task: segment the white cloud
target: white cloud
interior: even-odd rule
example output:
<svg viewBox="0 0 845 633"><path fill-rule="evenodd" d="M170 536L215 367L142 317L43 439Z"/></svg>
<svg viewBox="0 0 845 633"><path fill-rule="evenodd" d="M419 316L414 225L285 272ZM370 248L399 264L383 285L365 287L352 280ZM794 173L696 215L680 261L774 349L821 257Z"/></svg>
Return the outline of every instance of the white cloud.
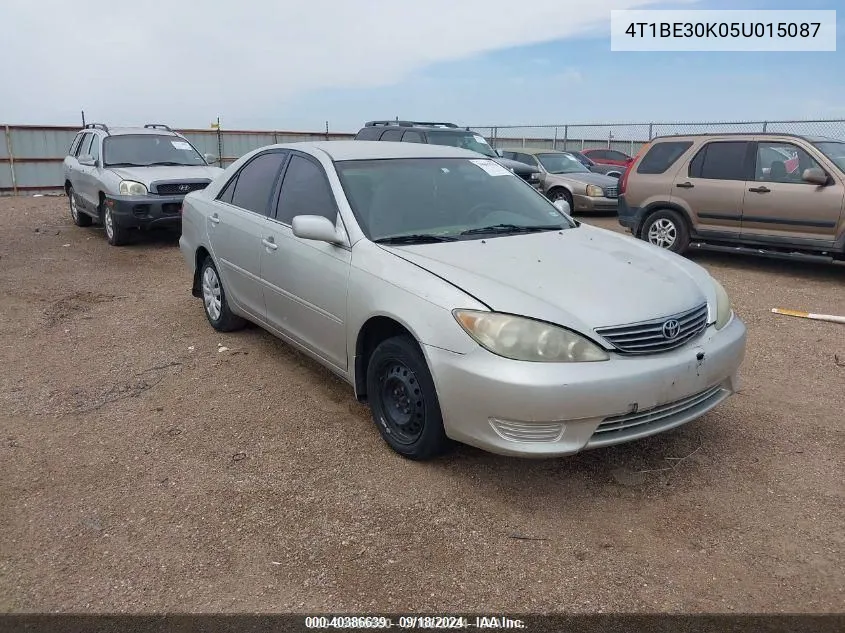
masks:
<svg viewBox="0 0 845 633"><path fill-rule="evenodd" d="M10 122L77 121L79 108L85 107L88 117L128 123L155 118L181 125L199 125L225 112L229 122L272 119L286 101L312 90L336 87L367 87L391 84L428 65L500 49L581 35L608 21L610 9L638 8L655 4L657 0L532 0L529 5L511 0L312 0L207 0L203 3L172 0L149 0L145 3L108 0L2 0L4 50L16 53L0 55L0 73L4 93L0 98L0 118Z"/></svg>

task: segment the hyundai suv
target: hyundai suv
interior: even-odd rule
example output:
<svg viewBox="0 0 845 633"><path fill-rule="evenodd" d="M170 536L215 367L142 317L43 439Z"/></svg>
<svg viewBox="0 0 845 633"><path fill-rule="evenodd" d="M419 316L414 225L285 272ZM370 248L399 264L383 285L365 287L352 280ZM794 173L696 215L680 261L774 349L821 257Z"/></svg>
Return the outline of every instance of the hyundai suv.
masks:
<svg viewBox="0 0 845 633"><path fill-rule="evenodd" d="M181 211L183 198L187 193L205 188L223 169L208 165L217 158L209 154L204 156L184 137L165 125L148 124L141 128L112 128L100 123L89 123L77 134L64 161L64 188L69 200L71 217L77 226L90 226L95 220L103 225L108 242L115 247L127 243L133 230L161 227L181 228Z"/></svg>
<svg viewBox="0 0 845 633"><path fill-rule="evenodd" d="M368 121L356 136L354 140L391 141L421 143L457 147L474 151L489 157L519 176L538 190L540 186L540 170L524 163L501 157L481 135L472 132L468 129L461 129L455 123L442 122L384 121Z"/></svg>
<svg viewBox="0 0 845 633"><path fill-rule="evenodd" d="M620 180L617 219L636 236L657 246L682 254L690 245L711 249L824 261L845 260L845 142L830 138L768 133L764 134L712 134L659 137L644 146Z"/></svg>

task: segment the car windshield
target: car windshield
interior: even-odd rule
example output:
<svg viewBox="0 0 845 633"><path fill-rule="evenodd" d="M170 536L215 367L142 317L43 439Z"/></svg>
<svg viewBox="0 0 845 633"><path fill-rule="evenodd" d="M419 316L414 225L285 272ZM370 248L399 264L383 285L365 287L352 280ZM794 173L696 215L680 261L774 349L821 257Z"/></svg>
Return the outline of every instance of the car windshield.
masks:
<svg viewBox="0 0 845 633"><path fill-rule="evenodd" d="M572 155L564 153L546 153L544 154L538 154L537 157L541 164L547 172L554 174L583 173L589 173L588 169Z"/></svg>
<svg viewBox="0 0 845 633"><path fill-rule="evenodd" d="M845 172L845 142L837 141L816 142L814 145L842 171Z"/></svg>
<svg viewBox="0 0 845 633"><path fill-rule="evenodd" d="M149 166L162 165L185 166L202 166L207 164L204 159L191 144L179 137L170 135L136 134L107 136L103 144L104 166Z"/></svg>
<svg viewBox="0 0 845 633"><path fill-rule="evenodd" d="M494 161L487 159L437 158L415 158L411 159L357 160L336 162L337 171L357 221L368 238L374 241L401 243L418 243L485 238L496 236L574 228L576 224L528 184Z"/></svg>
<svg viewBox="0 0 845 633"><path fill-rule="evenodd" d="M428 132L429 142L436 145L442 145L462 148L477 152L490 157L498 157L493 149L482 136L468 132L464 133L446 132L435 132Z"/></svg>

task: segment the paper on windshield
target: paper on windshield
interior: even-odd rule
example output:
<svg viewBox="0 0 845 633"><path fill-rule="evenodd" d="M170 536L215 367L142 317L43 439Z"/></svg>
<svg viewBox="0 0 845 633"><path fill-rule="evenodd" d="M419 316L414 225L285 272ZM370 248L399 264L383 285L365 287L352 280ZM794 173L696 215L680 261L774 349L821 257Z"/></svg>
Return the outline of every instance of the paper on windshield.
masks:
<svg viewBox="0 0 845 633"><path fill-rule="evenodd" d="M473 135L474 140L481 144L486 145L488 144L486 140L482 136L478 135Z"/></svg>
<svg viewBox="0 0 845 633"><path fill-rule="evenodd" d="M493 160L487 159L471 159L470 162L476 165L485 171L488 175L494 176L513 175L512 172Z"/></svg>
<svg viewBox="0 0 845 633"><path fill-rule="evenodd" d="M184 141L171 141L172 146L177 149L187 151L191 151L193 149L189 143Z"/></svg>

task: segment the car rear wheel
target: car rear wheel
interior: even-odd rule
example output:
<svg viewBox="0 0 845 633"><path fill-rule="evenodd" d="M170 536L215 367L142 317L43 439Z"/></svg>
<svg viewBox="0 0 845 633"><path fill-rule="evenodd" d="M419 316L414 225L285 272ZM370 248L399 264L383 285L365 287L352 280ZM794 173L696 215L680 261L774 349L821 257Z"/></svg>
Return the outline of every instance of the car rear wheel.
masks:
<svg viewBox="0 0 845 633"><path fill-rule="evenodd" d="M641 233L641 238L656 246L679 254L684 252L689 244L689 233L686 223L678 212L668 209L660 210L649 216L643 226Z"/></svg>
<svg viewBox="0 0 845 633"><path fill-rule="evenodd" d="M81 227L86 227L92 225L92 218L88 215L79 209L78 203L76 197L73 187L69 187L67 193L69 200L70 212L75 225Z"/></svg>
<svg viewBox="0 0 845 633"><path fill-rule="evenodd" d="M229 307L226 295L217 269L211 257L206 257L201 266L200 274L201 292L205 313L209 322L214 329L221 332L229 332L244 328L245 320L233 313Z"/></svg>
<svg viewBox="0 0 845 633"><path fill-rule="evenodd" d="M383 438L394 451L407 458L418 460L431 459L445 452L450 444L445 434L440 407L432 377L423 355L415 341L407 336L396 336L388 339L379 344L371 355L367 370L367 393L374 421Z"/></svg>
<svg viewBox="0 0 845 633"><path fill-rule="evenodd" d="M129 233L128 229L120 227L113 213L109 207L105 205L101 205L102 210L101 215L104 228L108 243L113 246L121 246L129 243Z"/></svg>

